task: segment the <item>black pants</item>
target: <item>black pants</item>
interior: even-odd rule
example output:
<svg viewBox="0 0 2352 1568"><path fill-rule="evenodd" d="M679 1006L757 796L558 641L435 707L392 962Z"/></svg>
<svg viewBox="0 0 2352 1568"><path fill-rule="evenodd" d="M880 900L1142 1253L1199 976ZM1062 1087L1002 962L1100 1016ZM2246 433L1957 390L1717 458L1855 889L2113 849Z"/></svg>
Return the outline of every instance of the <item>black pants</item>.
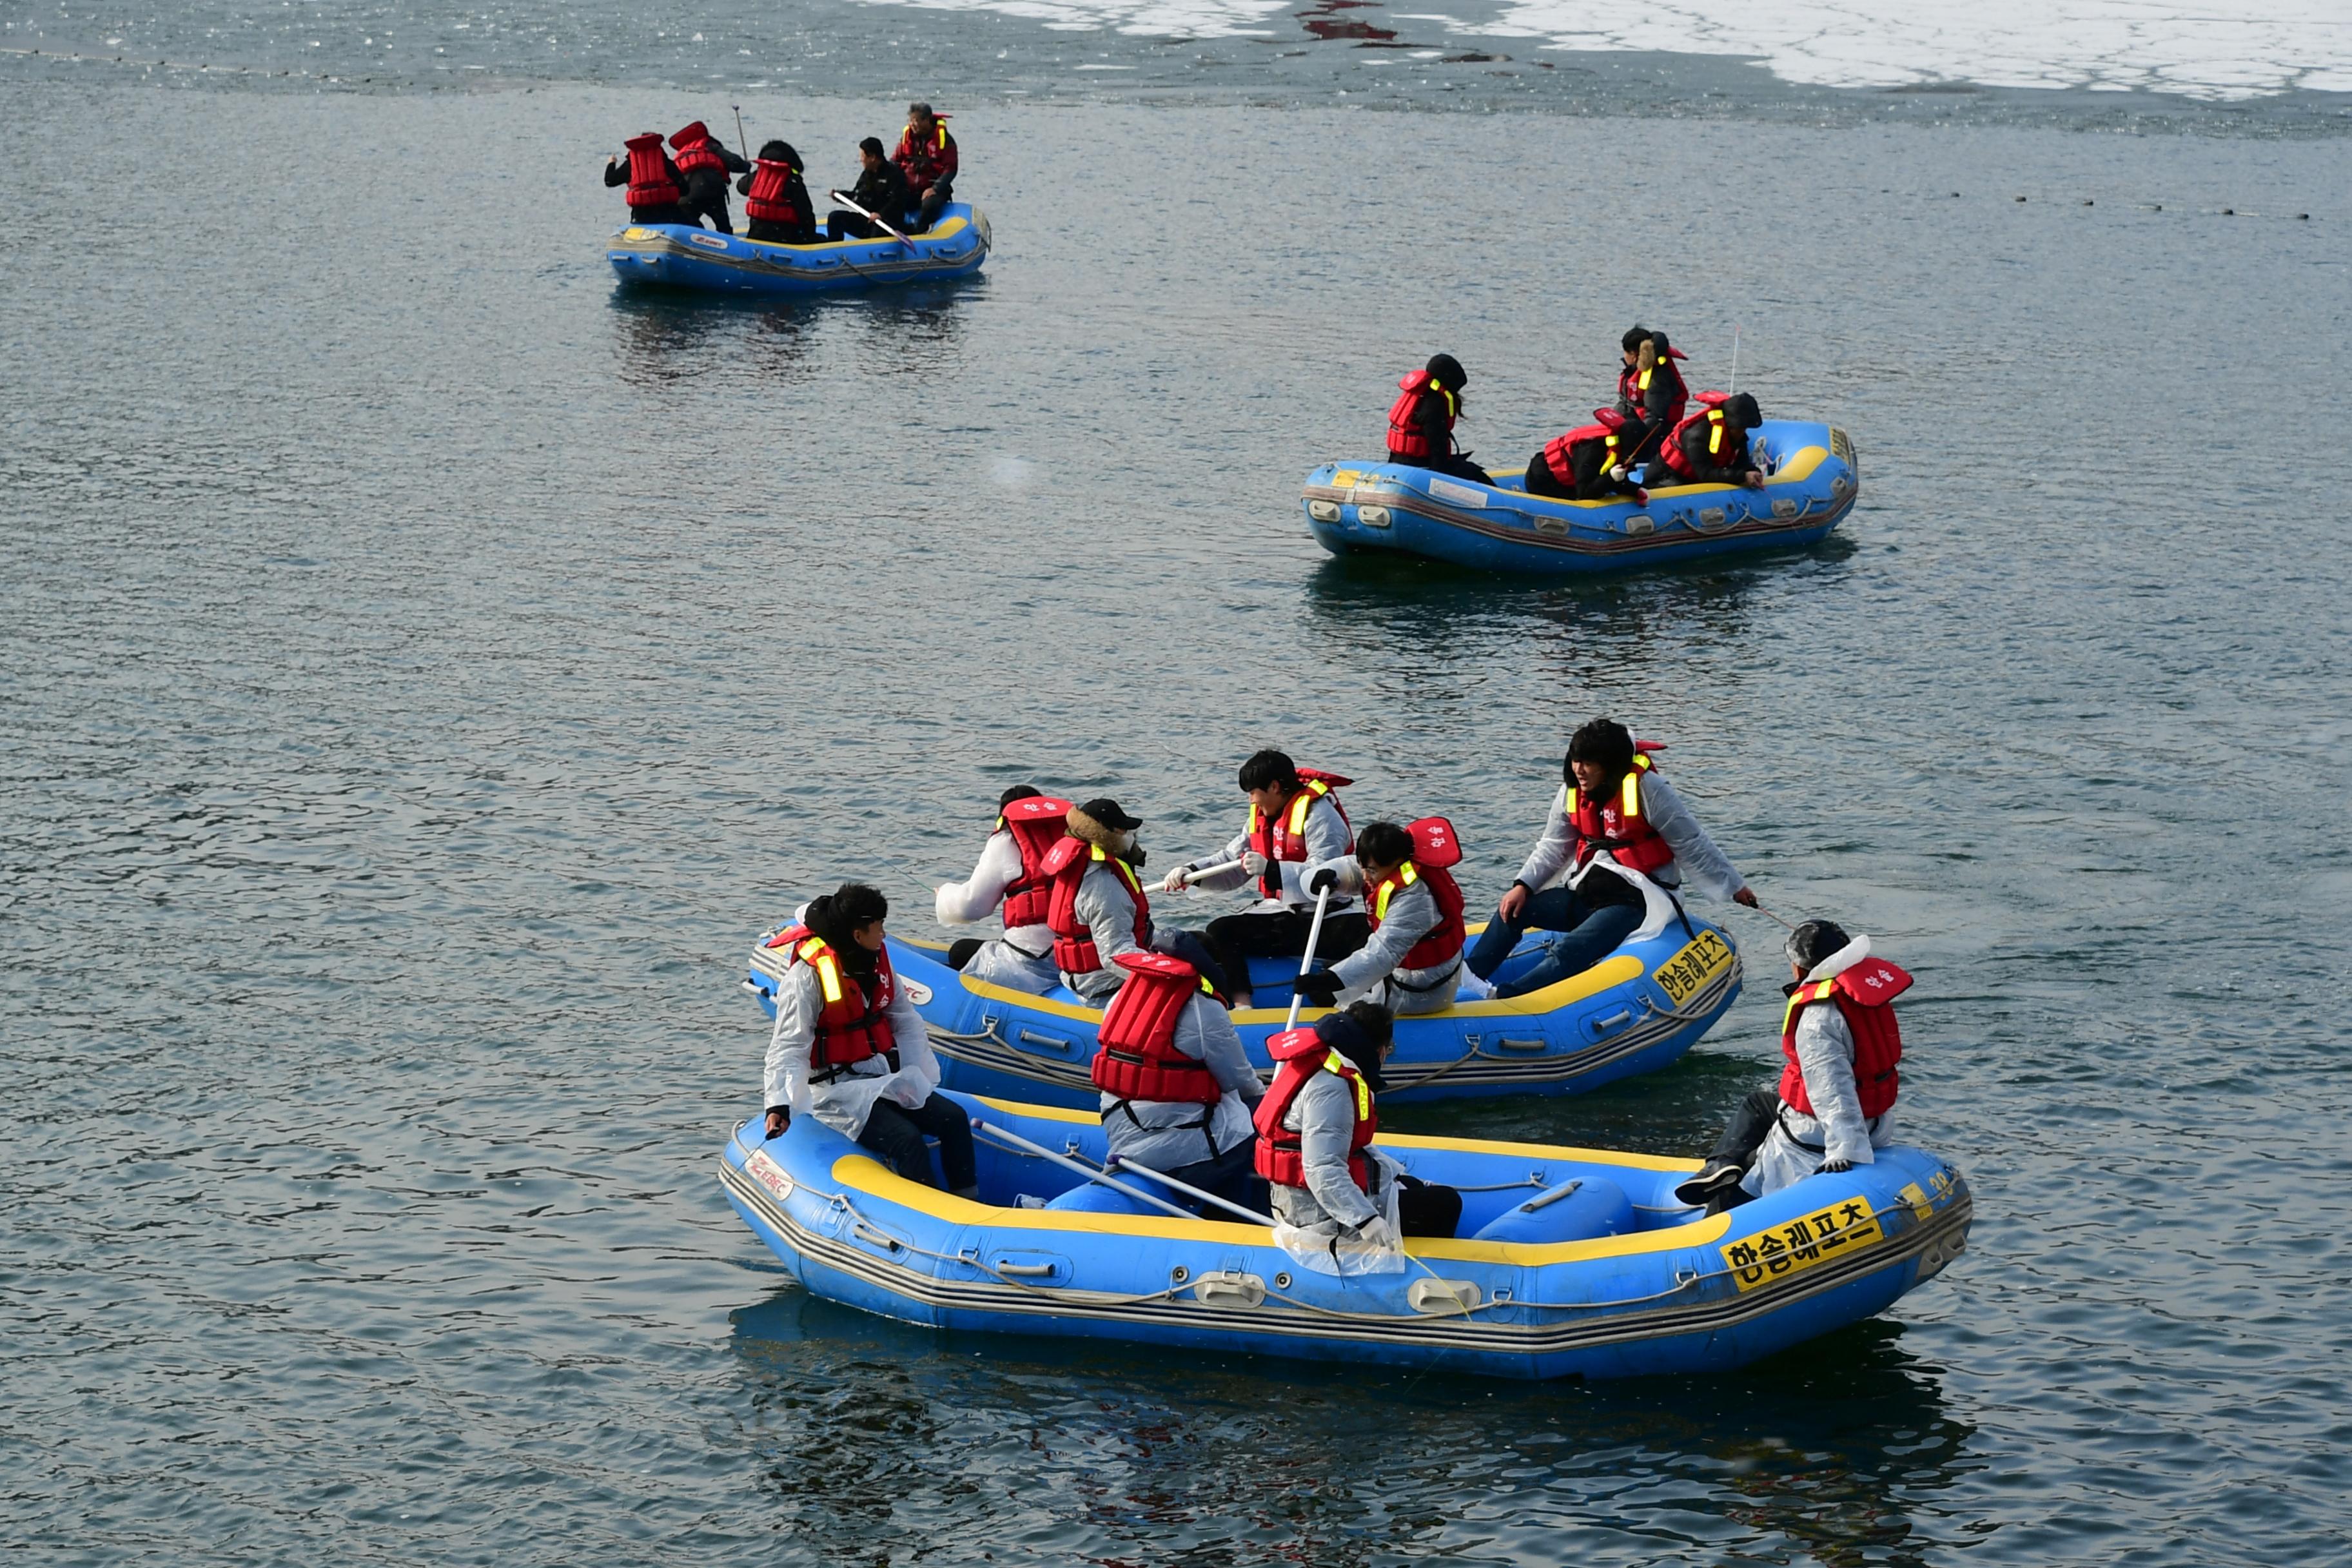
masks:
<svg viewBox="0 0 2352 1568"><path fill-rule="evenodd" d="M943 180L935 184L910 210L910 234L924 233L934 227L944 206L952 200L952 180Z"/></svg>
<svg viewBox="0 0 2352 1568"><path fill-rule="evenodd" d="M1755 1089L1742 1099L1727 1126L1710 1160L1748 1169L1775 1124L1780 1101L1777 1088Z"/></svg>
<svg viewBox="0 0 2352 1568"><path fill-rule="evenodd" d="M1255 1173L1255 1139L1247 1139L1220 1156L1169 1170L1162 1173L1260 1214L1272 1215L1266 1183ZM1181 1206L1192 1206L1206 1219L1220 1220L1234 1217L1224 1211L1171 1191L1165 1194Z"/></svg>
<svg viewBox="0 0 2352 1568"><path fill-rule="evenodd" d="M1245 992L1251 989L1247 960L1252 956L1295 957L1304 954L1312 921L1311 911L1282 910L1231 914L1212 921L1204 932L1206 943L1232 984ZM1327 965L1360 951L1370 939L1369 919L1359 910L1326 916L1317 952Z"/></svg>
<svg viewBox="0 0 2352 1568"><path fill-rule="evenodd" d="M816 233L814 224L809 222L785 223L751 218L747 225L746 237L755 241L802 245L816 243Z"/></svg>
<svg viewBox="0 0 2352 1568"><path fill-rule="evenodd" d="M1490 486L1495 482L1487 471L1464 456L1451 455L1414 460L1391 455L1389 460L1392 463L1423 468L1430 471Z"/></svg>
<svg viewBox="0 0 2352 1568"><path fill-rule="evenodd" d="M1575 500L1573 485L1559 479L1552 470L1543 449L1539 448L1528 464L1523 483L1525 491L1531 495L1561 500Z"/></svg>
<svg viewBox="0 0 2352 1568"><path fill-rule="evenodd" d="M1461 1192L1449 1186L1427 1183L1407 1175L1399 1177L1399 1219L1403 1236L1448 1238L1454 1237L1464 1207Z"/></svg>
<svg viewBox="0 0 2352 1568"><path fill-rule="evenodd" d="M882 230L871 220L858 214L844 209L835 209L828 214L826 221L826 236L828 240L836 242L845 239L872 239L883 237Z"/></svg>
<svg viewBox="0 0 2352 1568"><path fill-rule="evenodd" d="M927 1185L936 1185L925 1135L939 1139L946 1189L953 1193L976 1184L976 1160L969 1117L960 1105L934 1092L920 1108L910 1110L886 1098L876 1103L856 1142L877 1154L903 1178Z"/></svg>
<svg viewBox="0 0 2352 1568"><path fill-rule="evenodd" d="M656 205L637 206L630 208L630 222L634 225L646 226L661 225L675 225L696 226L694 217L680 205L672 203Z"/></svg>

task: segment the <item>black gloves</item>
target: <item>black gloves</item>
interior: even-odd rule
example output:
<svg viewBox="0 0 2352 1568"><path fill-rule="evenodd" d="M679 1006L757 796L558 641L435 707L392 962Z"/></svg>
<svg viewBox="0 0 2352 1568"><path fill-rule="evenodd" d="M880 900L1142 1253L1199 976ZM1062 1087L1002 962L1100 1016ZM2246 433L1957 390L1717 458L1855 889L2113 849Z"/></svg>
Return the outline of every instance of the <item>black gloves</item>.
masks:
<svg viewBox="0 0 2352 1568"><path fill-rule="evenodd" d="M765 1139L772 1139L779 1136L790 1126L791 1111L788 1106L769 1107L766 1112Z"/></svg>
<svg viewBox="0 0 2352 1568"><path fill-rule="evenodd" d="M1306 890L1311 896L1336 889L1339 883L1339 874L1334 868L1325 867L1315 871L1310 877L1307 884Z"/></svg>
<svg viewBox="0 0 2352 1568"><path fill-rule="evenodd" d="M1843 1173L1850 1171L1853 1167L1852 1162L1844 1159L1832 1159L1824 1162L1821 1169L1823 1173Z"/></svg>
<svg viewBox="0 0 2352 1568"><path fill-rule="evenodd" d="M1324 1006L1333 1005L1342 986L1337 976L1328 971L1316 971L1297 977L1294 983L1294 989L1298 995L1316 1005Z"/></svg>

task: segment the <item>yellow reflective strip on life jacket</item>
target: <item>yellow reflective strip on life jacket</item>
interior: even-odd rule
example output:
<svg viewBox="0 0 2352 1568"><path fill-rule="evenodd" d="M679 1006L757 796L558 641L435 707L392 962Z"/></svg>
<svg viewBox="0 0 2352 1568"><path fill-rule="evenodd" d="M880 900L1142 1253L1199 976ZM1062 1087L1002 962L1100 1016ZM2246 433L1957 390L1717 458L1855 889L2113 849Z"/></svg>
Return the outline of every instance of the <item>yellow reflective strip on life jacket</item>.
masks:
<svg viewBox="0 0 2352 1568"><path fill-rule="evenodd" d="M1652 377L1654 374L1655 363L1651 368L1641 372L1637 382L1638 389L1646 392L1649 387Z"/></svg>
<svg viewBox="0 0 2352 1568"><path fill-rule="evenodd" d="M1399 885L1409 888L1416 883L1419 879L1416 868L1409 859L1401 866L1398 877Z"/></svg>
<svg viewBox="0 0 2352 1568"><path fill-rule="evenodd" d="M1292 837L1302 837L1306 821L1318 797L1311 792L1317 787L1311 784L1295 799L1288 813L1286 830Z"/></svg>
<svg viewBox="0 0 2352 1568"><path fill-rule="evenodd" d="M1707 416L1710 425L1708 449L1710 455L1718 454L1723 435L1723 420L1720 409L1711 409Z"/></svg>
<svg viewBox="0 0 2352 1568"><path fill-rule="evenodd" d="M1322 1064L1324 1069L1352 1083L1357 1101L1357 1119L1360 1123L1370 1118L1371 1111L1371 1094L1369 1084L1360 1074L1350 1071L1351 1066L1339 1051L1332 1050Z"/></svg>
<svg viewBox="0 0 2352 1568"><path fill-rule="evenodd" d="M839 1004L843 996L838 967L832 954L824 949L822 942L813 938L802 950L802 957L812 963L819 977L824 1000L827 1005ZM812 947L818 949L814 954L807 950Z"/></svg>
<svg viewBox="0 0 2352 1568"><path fill-rule="evenodd" d="M1790 994L1782 1022L1782 1034L1787 1034L1796 1015L1801 1008L1829 999L1835 990L1834 979L1800 985Z"/></svg>
<svg viewBox="0 0 2352 1568"><path fill-rule="evenodd" d="M1622 782L1621 796L1621 816L1628 820L1640 818L1642 814L1639 793L1639 768L1627 771Z"/></svg>
<svg viewBox="0 0 2352 1568"><path fill-rule="evenodd" d="M1573 784L1564 787L1563 805L1563 814L1572 817L1579 809L1580 801L1578 789Z"/></svg>

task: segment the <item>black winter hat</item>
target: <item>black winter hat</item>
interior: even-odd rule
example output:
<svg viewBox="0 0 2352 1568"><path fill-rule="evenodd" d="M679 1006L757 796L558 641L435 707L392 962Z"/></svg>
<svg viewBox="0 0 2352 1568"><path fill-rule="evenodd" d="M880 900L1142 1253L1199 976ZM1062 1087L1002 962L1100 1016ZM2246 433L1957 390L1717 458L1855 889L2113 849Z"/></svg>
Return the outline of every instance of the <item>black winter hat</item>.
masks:
<svg viewBox="0 0 2352 1568"><path fill-rule="evenodd" d="M1736 394L1729 397L1723 406L1726 419L1744 430L1751 430L1759 427L1762 422L1759 408L1751 394Z"/></svg>
<svg viewBox="0 0 2352 1568"><path fill-rule="evenodd" d="M1441 353L1432 357L1424 367L1427 374L1447 390L1459 391L1466 384L1466 373L1459 362L1452 354Z"/></svg>

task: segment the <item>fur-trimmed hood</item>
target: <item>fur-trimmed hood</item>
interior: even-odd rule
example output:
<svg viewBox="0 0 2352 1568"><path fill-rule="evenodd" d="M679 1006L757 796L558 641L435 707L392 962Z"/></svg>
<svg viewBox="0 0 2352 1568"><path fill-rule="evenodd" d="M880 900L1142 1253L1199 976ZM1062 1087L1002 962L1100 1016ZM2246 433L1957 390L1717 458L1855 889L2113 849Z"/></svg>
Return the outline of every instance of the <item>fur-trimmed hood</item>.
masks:
<svg viewBox="0 0 2352 1568"><path fill-rule="evenodd" d="M1129 846L1132 830L1113 828L1087 813L1083 807L1073 806L1066 816L1066 829L1071 836L1108 853L1118 853Z"/></svg>

